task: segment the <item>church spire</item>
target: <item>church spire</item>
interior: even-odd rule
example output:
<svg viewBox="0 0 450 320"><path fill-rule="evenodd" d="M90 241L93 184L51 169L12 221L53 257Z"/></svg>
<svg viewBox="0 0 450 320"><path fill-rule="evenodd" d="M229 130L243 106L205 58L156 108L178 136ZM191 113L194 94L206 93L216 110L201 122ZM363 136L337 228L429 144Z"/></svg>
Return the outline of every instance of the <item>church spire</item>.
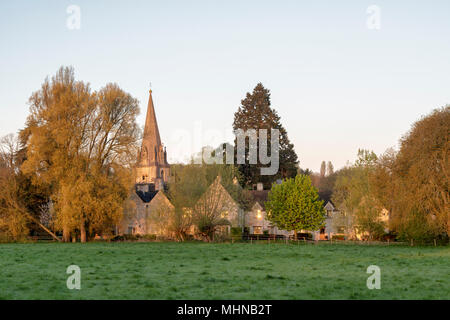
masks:
<svg viewBox="0 0 450 320"><path fill-rule="evenodd" d="M158 149L161 144L161 141L155 113L152 97L152 91L150 88L149 93L149 97L147 111L145 126L143 140L143 146L147 147L148 152L152 152L155 148Z"/></svg>
<svg viewBox="0 0 450 320"><path fill-rule="evenodd" d="M163 184L167 181L170 171L170 166L167 162L167 155L166 151L163 147L160 136L152 98L152 91L150 90L143 138L141 150L139 155L138 164L136 168L136 183L151 183L155 184L155 189L159 190Z"/></svg>

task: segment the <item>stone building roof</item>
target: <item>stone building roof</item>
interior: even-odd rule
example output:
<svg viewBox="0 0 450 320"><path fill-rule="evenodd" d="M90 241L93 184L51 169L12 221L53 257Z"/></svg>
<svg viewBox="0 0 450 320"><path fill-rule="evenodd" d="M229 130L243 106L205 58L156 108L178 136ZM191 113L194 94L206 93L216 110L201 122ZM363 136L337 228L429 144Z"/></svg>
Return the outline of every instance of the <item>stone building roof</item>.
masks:
<svg viewBox="0 0 450 320"><path fill-rule="evenodd" d="M335 209L335 208L331 201L328 201L324 207L326 210L334 211Z"/></svg>
<svg viewBox="0 0 450 320"><path fill-rule="evenodd" d="M135 189L136 187L136 193L143 202L148 203L154 198L159 191L160 190L155 190L155 185L151 183L147 184L136 184Z"/></svg>

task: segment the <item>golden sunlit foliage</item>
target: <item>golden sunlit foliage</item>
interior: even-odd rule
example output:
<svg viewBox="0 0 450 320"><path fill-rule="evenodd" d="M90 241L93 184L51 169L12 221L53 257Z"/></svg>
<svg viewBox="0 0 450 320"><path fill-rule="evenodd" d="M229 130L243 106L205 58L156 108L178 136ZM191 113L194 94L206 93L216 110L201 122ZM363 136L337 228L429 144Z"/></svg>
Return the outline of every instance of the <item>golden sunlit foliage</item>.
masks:
<svg viewBox="0 0 450 320"><path fill-rule="evenodd" d="M138 101L114 84L109 84L97 92L92 92L88 84L81 81L75 81L73 68L61 68L51 80L46 79L41 88L30 97L30 114L27 120L26 128L21 131L21 139L27 151L26 159L21 168L24 173L33 177L33 183L47 185L51 191L51 199L56 211L55 224L56 228L63 231L63 240L68 241L70 235L79 234L82 241L86 241L86 230L91 234L107 232L121 217L123 204L128 195L132 181L131 167L136 154L139 131L135 119L139 112Z"/></svg>
<svg viewBox="0 0 450 320"><path fill-rule="evenodd" d="M358 150L358 158L355 164L339 171L334 188L333 197L333 201L343 213L339 222L348 229L347 232L353 235L362 235L367 234L369 239L379 239L383 236L386 225L381 218L381 214L383 207L373 190L370 182L370 178L375 170L378 159L374 153L368 150Z"/></svg>
<svg viewBox="0 0 450 320"><path fill-rule="evenodd" d="M414 123L410 132L401 139L401 143L392 172L393 183L397 200L393 204L393 224L405 237L421 237L428 235L450 234L450 208L449 204L450 196L449 190L450 172L450 106L434 110L431 114Z"/></svg>
<svg viewBox="0 0 450 320"><path fill-rule="evenodd" d="M343 211L354 216L353 225L364 226L367 232L382 234L383 224L378 218L382 209L389 212L389 229L397 234L400 238L407 239L430 240L437 237L444 237L450 235L449 177L450 163L450 105L436 110L429 115L414 123L411 129L400 141L400 148L398 152L389 149L378 158L373 154L371 160L367 157L360 158L354 166L339 171L333 194L333 200Z"/></svg>

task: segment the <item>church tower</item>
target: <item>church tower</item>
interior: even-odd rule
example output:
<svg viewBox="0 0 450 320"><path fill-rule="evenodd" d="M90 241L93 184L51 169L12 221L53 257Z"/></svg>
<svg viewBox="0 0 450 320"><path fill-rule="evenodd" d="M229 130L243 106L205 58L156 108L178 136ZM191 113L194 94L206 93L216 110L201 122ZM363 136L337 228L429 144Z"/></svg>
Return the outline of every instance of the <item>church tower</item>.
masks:
<svg viewBox="0 0 450 320"><path fill-rule="evenodd" d="M152 91L150 89L144 133L141 148L138 157L138 164L136 168L136 184L151 184L154 186L154 190L161 190L168 180L170 172L170 167L167 161L167 154L165 149L162 144L157 123L152 96Z"/></svg>

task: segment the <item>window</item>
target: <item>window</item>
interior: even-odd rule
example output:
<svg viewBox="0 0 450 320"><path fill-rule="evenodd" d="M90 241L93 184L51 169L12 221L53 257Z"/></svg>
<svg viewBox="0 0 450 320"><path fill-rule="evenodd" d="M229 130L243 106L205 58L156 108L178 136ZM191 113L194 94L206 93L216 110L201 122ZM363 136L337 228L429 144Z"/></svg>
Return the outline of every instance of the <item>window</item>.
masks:
<svg viewBox="0 0 450 320"><path fill-rule="evenodd" d="M253 229L253 233L256 234L262 234L262 226L254 226Z"/></svg>
<svg viewBox="0 0 450 320"><path fill-rule="evenodd" d="M228 235L229 233L229 226L219 226L217 230L218 233L224 235Z"/></svg>

